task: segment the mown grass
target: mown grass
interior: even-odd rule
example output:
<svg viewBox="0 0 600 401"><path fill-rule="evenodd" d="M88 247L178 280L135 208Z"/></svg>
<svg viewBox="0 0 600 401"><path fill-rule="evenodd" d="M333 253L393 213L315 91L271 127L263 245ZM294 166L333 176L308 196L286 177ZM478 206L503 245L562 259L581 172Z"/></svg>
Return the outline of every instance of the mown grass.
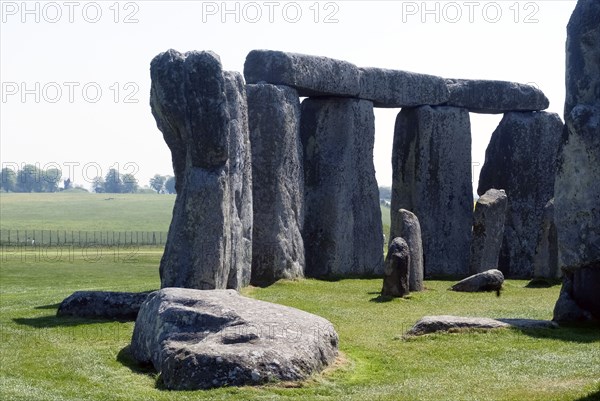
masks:
<svg viewBox="0 0 600 401"><path fill-rule="evenodd" d="M168 231L175 199L175 195L141 194L112 194L72 193L0 193L0 216L1 228L5 230L43 230L120 231Z"/></svg>
<svg viewBox="0 0 600 401"><path fill-rule="evenodd" d="M2 254L0 305L0 400L284 400L288 399L323 400L591 400L600 397L600 329L596 327L566 327L553 330L506 330L432 335L406 340L401 335L421 316L435 314L453 314L491 317L549 319L560 288L525 288L526 281L508 280L500 298L493 294L464 294L447 291L450 281L428 281L424 292L386 302L377 297L382 283L377 279L328 281L308 280L279 282L269 288L248 288L243 291L248 296L295 307L323 316L333 323L340 337L340 348L344 360L338 367L297 386L276 384L260 387L229 388L192 392L177 392L162 390L156 372L135 365L127 351L133 328L133 322L98 321L55 317L58 303L74 291L84 289L128 291L150 290L159 287L158 266L161 249L105 249L93 260L74 248L72 256L49 260L27 252Z"/></svg>

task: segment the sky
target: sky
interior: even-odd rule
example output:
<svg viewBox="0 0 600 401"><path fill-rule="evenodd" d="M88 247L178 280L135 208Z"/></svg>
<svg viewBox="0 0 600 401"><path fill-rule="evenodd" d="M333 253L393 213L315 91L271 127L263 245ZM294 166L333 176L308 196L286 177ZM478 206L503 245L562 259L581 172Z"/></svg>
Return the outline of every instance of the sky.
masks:
<svg viewBox="0 0 600 401"><path fill-rule="evenodd" d="M154 174L172 174L170 153L151 114L149 103L150 82L149 65L154 56L171 48L181 51L211 50L220 55L224 70L242 71L246 55L253 49L269 49L325 56L349 61L361 67L383 67L437 75L448 78L492 79L534 84L550 98L549 111L562 115L565 92L564 78L566 27L576 0L522 1L154 1L0 1L1 18L0 31L0 161L3 167L16 169L26 163L35 164L44 169L58 167L78 185L89 188L93 177L106 175L110 167L134 175L143 187ZM376 138L374 160L379 186L392 185L391 152L395 119L400 109L376 109ZM474 188L485 157L485 149L502 115L471 115Z"/></svg>

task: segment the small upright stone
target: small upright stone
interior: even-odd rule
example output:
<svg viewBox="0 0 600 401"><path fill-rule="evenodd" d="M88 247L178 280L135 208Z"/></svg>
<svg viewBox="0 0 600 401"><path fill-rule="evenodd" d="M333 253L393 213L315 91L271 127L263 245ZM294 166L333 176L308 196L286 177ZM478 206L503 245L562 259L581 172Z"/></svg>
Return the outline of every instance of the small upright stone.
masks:
<svg viewBox="0 0 600 401"><path fill-rule="evenodd" d="M378 189L373 161L374 135L374 120L373 105L371 101L345 98L310 98L303 101L301 107L301 133L304 156L305 186L305 220L303 234L306 256L306 275L310 277L327 277L379 275L383 273L383 233Z"/></svg>
<svg viewBox="0 0 600 401"><path fill-rule="evenodd" d="M484 80L448 79L446 81L449 91L449 99L446 105L458 107L463 107L474 113L491 114L499 114L514 111L538 111L547 109L549 105L549 101L542 91L534 86L530 85L504 81Z"/></svg>
<svg viewBox="0 0 600 401"><path fill-rule="evenodd" d="M359 96L360 98L373 101L375 107L393 108L410 107L425 105L435 105L445 103L449 98L449 93L444 79L440 77L436 76L405 71L376 68L360 68L361 75L360 76L361 90Z"/></svg>
<svg viewBox="0 0 600 401"><path fill-rule="evenodd" d="M558 245L557 232L554 217L554 199L551 199L544 208L543 215L542 225L534 258L534 277L555 279L560 278L561 272L558 263Z"/></svg>
<svg viewBox="0 0 600 401"><path fill-rule="evenodd" d="M297 91L290 87L267 84L247 85L252 154L254 226L253 234L252 284L257 285L270 284L280 279L293 279L303 277L305 264L304 245L301 234L304 217L304 182L302 148L300 137L300 104Z"/></svg>
<svg viewBox="0 0 600 401"><path fill-rule="evenodd" d="M506 212L508 202L506 194L504 190L490 189L477 200L473 218L473 238L471 246L470 273L474 274L498 268L498 260L502 244Z"/></svg>
<svg viewBox="0 0 600 401"><path fill-rule="evenodd" d="M244 66L244 76L248 84L255 84L263 82L278 85L285 85L295 88L301 97L313 96L338 96L357 97L360 91L360 71L357 66L345 61L318 56L267 50L253 50L248 54Z"/></svg>
<svg viewBox="0 0 600 401"><path fill-rule="evenodd" d="M423 284L424 273L423 268L423 252L420 223L416 215L409 211L401 208L398 212L391 211L392 216L391 218L396 222L392 225L397 232L390 232L390 238L402 237L406 242L408 246L410 256L409 273L409 291L421 291L424 289Z"/></svg>
<svg viewBox="0 0 600 401"><path fill-rule="evenodd" d="M409 294L409 274L410 256L409 247L404 239L398 237L393 239L389 247L385 262L384 279L383 281L382 296L393 297L402 297Z"/></svg>
<svg viewBox="0 0 600 401"><path fill-rule="evenodd" d="M540 228L542 224L544 206L554 195L554 183L557 167L557 154L563 130L563 124L558 114L543 112L507 112L492 136L486 152L485 162L481 171L479 181L478 194L482 195L491 188L503 188L508 196L508 201L503 242L498 267L507 277L530 279L533 274L533 261Z"/></svg>

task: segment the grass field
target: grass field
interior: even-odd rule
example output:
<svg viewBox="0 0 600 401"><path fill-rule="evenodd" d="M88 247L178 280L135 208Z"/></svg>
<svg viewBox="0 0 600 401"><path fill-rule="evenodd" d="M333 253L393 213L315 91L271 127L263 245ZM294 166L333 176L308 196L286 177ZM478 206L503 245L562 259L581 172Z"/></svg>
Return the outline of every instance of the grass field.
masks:
<svg viewBox="0 0 600 401"><path fill-rule="evenodd" d="M245 288L242 293L251 297L296 307L325 317L333 323L340 337L341 359L336 367L299 385L272 384L260 387L226 388L207 391L177 392L162 390L156 372L136 365L127 351L134 323L55 317L58 304L75 290L145 291L159 288L158 266L163 249L130 247L95 248L92 256L87 250L70 247L61 253L48 255L29 248L0 249L0 400L123 400L360 400L522 400L585 401L600 400L600 329L596 326L567 327L551 330L505 330L432 335L406 340L401 335L422 316L436 314L514 318L550 319L560 287L526 288L527 281L508 280L500 298L491 293L469 294L448 291L449 281L426 281L427 291L412 294L409 298L383 302L378 296L381 286L381 279L328 281L308 280L279 282L267 288ZM167 226L170 219L173 197L154 195L112 195L115 200L105 201L106 195L32 194L1 194L2 229L8 221L26 228L43 221L47 225L79 225L87 230L110 221L130 228L136 219L146 224L158 224L159 218L152 218L165 208ZM63 212L43 213L43 205L55 208L59 199ZM88 208L81 199L90 201L89 212L72 212L72 208Z"/></svg>

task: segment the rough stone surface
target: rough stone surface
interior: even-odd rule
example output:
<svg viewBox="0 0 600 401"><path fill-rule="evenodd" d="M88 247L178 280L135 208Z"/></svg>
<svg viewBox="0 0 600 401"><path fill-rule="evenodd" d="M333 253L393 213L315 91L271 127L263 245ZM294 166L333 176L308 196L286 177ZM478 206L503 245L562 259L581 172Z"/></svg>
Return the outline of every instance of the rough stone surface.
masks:
<svg viewBox="0 0 600 401"><path fill-rule="evenodd" d="M513 327L520 329L540 329L544 328L551 329L558 328L557 324L551 321L536 320L530 319L495 319L479 317L465 317L446 315L438 316L426 316L419 320L406 334L408 336L416 336L439 332L448 332L472 329L479 329L484 330Z"/></svg>
<svg viewBox="0 0 600 401"><path fill-rule="evenodd" d="M253 239L253 213L252 162L246 91L243 76L237 72L224 72L225 85L229 115L229 170L231 230L231 253L228 283L226 287L237 289L249 285L251 279Z"/></svg>
<svg viewBox="0 0 600 401"><path fill-rule="evenodd" d="M171 150L176 181L177 196L167 242L160 267L161 285L205 289L233 287L238 288L249 281L251 227L251 194L248 156L240 152L249 152L245 98L240 77L233 74L224 74L218 56L211 52L190 52L183 54L172 49L155 57L151 64L151 100L152 112L167 144ZM230 149L236 154L231 158Z"/></svg>
<svg viewBox="0 0 600 401"><path fill-rule="evenodd" d="M360 71L357 66L345 61L318 56L267 50L253 50L247 56L244 67L244 74L247 84L254 84L264 82L277 85L285 85L295 88L301 96L342 96L357 97L360 91Z"/></svg>
<svg viewBox="0 0 600 401"><path fill-rule="evenodd" d="M141 363L153 363L167 389L189 390L228 386L260 384L275 380L301 380L331 364L337 356L338 337L331 323L320 317L292 308L243 297L232 290L202 291L178 288L166 288L149 295L147 300L142 306L135 324L131 346L132 356Z"/></svg>
<svg viewBox="0 0 600 401"><path fill-rule="evenodd" d="M390 238L402 237L406 242L408 246L410 256L409 271L409 287L410 291L421 291L424 289L423 282L424 275L423 266L423 250L420 223L416 215L406 209L401 209L395 212L391 209L391 220L396 221L392 225L397 232L390 232Z"/></svg>
<svg viewBox="0 0 600 401"><path fill-rule="evenodd" d="M389 247L385 262L385 266L382 293L382 296L393 297L402 297L409 294L409 276L410 256L409 247L403 238L395 237Z"/></svg>
<svg viewBox="0 0 600 401"><path fill-rule="evenodd" d="M534 277L549 278L559 278L562 274L558 264L558 245L557 232L554 217L554 199L550 199L544 208L542 224L534 258Z"/></svg>
<svg viewBox="0 0 600 401"><path fill-rule="evenodd" d="M557 322L563 322L565 323L591 320L592 316L591 313L581 308L572 296L573 292L573 275L567 272L563 278L563 283L559 297L555 305L553 313L553 320Z"/></svg>
<svg viewBox="0 0 600 401"><path fill-rule="evenodd" d="M392 156L393 176L391 210L407 209L414 213L418 218L421 225L424 260L424 272L426 276L442 275L467 276L469 269L469 259L473 205L471 161L471 139L469 115L466 109L447 107L424 107L402 109L397 118ZM391 232L398 233L397 222L392 221Z"/></svg>
<svg viewBox="0 0 600 401"><path fill-rule="evenodd" d="M301 234L303 225L304 181L302 147L300 139L300 104L297 91L289 87L266 84L247 85L249 116L253 161L253 200L254 216L253 239L252 280L253 285L271 284L279 279L291 279L303 277L305 261L303 240Z"/></svg>
<svg viewBox="0 0 600 401"><path fill-rule="evenodd" d="M375 107L395 108L404 107L411 107L423 105L436 105L448 101L449 97L449 92L445 81L442 77L399 70L395 70L376 68L360 68L361 73L360 78L361 89L358 97L363 99L372 100Z"/></svg>
<svg viewBox="0 0 600 401"><path fill-rule="evenodd" d="M473 238L471 246L470 273L474 274L497 268L498 266L498 260L502 243L507 205L507 197L504 190L490 189L483 195L477 201L473 217Z"/></svg>
<svg viewBox="0 0 600 401"><path fill-rule="evenodd" d="M71 316L84 318L101 319L133 320L137 317L139 309L148 296L149 292L136 293L118 292L94 291L77 291L62 301L57 311L57 316Z"/></svg>
<svg viewBox="0 0 600 401"><path fill-rule="evenodd" d="M549 105L549 101L542 91L534 86L530 85L504 81L486 80L445 79L449 90L449 99L446 105L467 108L470 112L488 114L499 114L514 111L538 111L547 109Z"/></svg>
<svg viewBox="0 0 600 401"><path fill-rule="evenodd" d="M466 278L455 284L451 288L452 291L467 292L500 291L504 281L504 276L500 270L495 269L491 269L484 272L478 273Z"/></svg>
<svg viewBox="0 0 600 401"><path fill-rule="evenodd" d="M305 220L303 236L306 254L306 275L312 277L335 276L357 276L383 273L383 234L378 189L373 161L374 133L373 103L365 100L332 98L310 98L303 101L301 109L301 132L304 154L305 188Z"/></svg>
<svg viewBox="0 0 600 401"><path fill-rule="evenodd" d="M503 188L508 196L508 205L505 223L504 237L498 267L508 278L531 278L533 274L533 261L538 238L543 219L544 207L554 195L554 182L556 171L556 159L564 125L557 114L542 112L511 112L506 114L493 134L487 149L484 163L479 180L478 194L482 195L491 188Z"/></svg>

